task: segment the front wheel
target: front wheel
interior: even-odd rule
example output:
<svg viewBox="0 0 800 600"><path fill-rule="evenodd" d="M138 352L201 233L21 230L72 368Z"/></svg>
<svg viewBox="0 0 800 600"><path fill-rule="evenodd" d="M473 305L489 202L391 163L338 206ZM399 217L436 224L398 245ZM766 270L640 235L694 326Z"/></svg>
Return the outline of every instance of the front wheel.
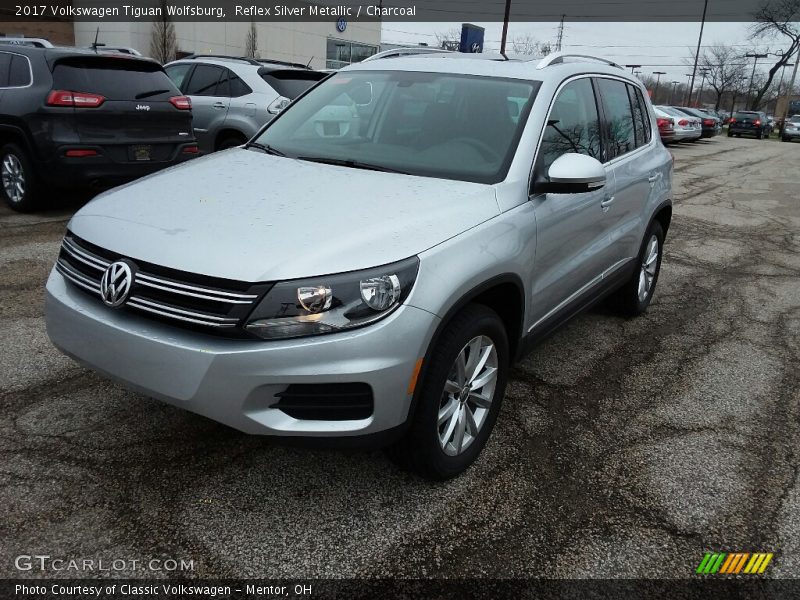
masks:
<svg viewBox="0 0 800 600"><path fill-rule="evenodd" d="M504 393L509 362L509 348L507 335L502 321L494 311L483 305L470 304L455 316L445 328L429 355L424 377L419 386L416 408L407 435L387 451L390 457L401 466L429 479L444 480L460 474L472 464L486 444L495 422Z"/></svg>
<svg viewBox="0 0 800 600"><path fill-rule="evenodd" d="M616 305L623 314L630 316L638 316L645 312L653 297L660 272L663 248L664 234L661 224L657 221L653 221L644 238L636 264L636 268L630 279L615 294Z"/></svg>

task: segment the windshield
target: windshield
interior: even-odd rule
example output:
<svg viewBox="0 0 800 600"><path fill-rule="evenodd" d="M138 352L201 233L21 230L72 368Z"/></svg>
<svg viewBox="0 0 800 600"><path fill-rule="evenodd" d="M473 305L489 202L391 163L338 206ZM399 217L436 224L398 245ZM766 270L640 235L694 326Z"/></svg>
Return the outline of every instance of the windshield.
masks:
<svg viewBox="0 0 800 600"><path fill-rule="evenodd" d="M389 71L383 72L345 72L336 74L309 92L273 121L255 143L276 153L291 157L350 166L485 183L497 183L505 177L540 82L447 74Z"/></svg>

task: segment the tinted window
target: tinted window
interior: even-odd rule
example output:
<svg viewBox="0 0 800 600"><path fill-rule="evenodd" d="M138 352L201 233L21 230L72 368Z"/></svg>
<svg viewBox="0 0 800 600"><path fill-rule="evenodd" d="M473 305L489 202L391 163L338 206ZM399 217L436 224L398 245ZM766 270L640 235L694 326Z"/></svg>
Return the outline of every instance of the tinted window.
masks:
<svg viewBox="0 0 800 600"><path fill-rule="evenodd" d="M213 96L217 95L217 84L220 79L223 69L219 67L201 64L196 66L185 93L189 95L202 96Z"/></svg>
<svg viewBox="0 0 800 600"><path fill-rule="evenodd" d="M229 80L229 93L231 97L236 98L252 93L252 89L239 77L231 72L231 76Z"/></svg>
<svg viewBox="0 0 800 600"><path fill-rule="evenodd" d="M178 88L185 91L186 78L190 70L193 65L185 64L180 64L171 66L165 68L166 73Z"/></svg>
<svg viewBox="0 0 800 600"><path fill-rule="evenodd" d="M326 74L314 71L288 70L274 70L267 72L261 74L262 78L280 95L293 100L313 85L318 81L326 76Z"/></svg>
<svg viewBox="0 0 800 600"><path fill-rule="evenodd" d="M9 73L12 55L7 53L0 53L0 87L8 87L9 83Z"/></svg>
<svg viewBox="0 0 800 600"><path fill-rule="evenodd" d="M544 133L538 159L540 172L545 173L555 159L566 153L578 153L600 159L601 144L598 113L591 81L587 77L569 83L561 90L552 107Z"/></svg>
<svg viewBox="0 0 800 600"><path fill-rule="evenodd" d="M12 55L9 79L9 86L14 87L21 87L29 85L31 82L31 72L28 60L26 58L19 55Z"/></svg>
<svg viewBox="0 0 800 600"><path fill-rule="evenodd" d="M645 145L651 140L651 131L649 118L641 91L632 85L628 85L629 98L633 110L635 131L635 138L637 147Z"/></svg>
<svg viewBox="0 0 800 600"><path fill-rule="evenodd" d="M160 66L155 63L130 59L100 57L96 58L87 58L82 57L75 59L65 59L57 63L53 73L54 89L101 94L108 99L130 100L146 97L150 100L164 99L177 94L178 90Z"/></svg>
<svg viewBox="0 0 800 600"><path fill-rule="evenodd" d="M635 149L636 145L633 114L625 83L620 81L601 78L597 80L602 94L606 120L605 119L604 127L609 146L607 161Z"/></svg>
<svg viewBox="0 0 800 600"><path fill-rule="evenodd" d="M403 71L359 71L337 73L319 84L281 113L255 141L268 145L290 156L322 160L353 161L418 175L495 184L503 179L517 147L522 128L528 113L527 107L516 124L508 108L509 98L525 99L524 106L530 106L540 83L489 77Z"/></svg>

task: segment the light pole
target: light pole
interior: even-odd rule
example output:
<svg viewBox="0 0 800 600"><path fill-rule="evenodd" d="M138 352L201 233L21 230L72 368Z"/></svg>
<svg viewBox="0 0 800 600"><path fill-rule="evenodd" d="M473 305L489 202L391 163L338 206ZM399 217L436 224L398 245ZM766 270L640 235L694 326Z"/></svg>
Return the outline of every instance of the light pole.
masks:
<svg viewBox="0 0 800 600"><path fill-rule="evenodd" d="M698 106L700 106L705 80L709 72L708 70L702 70L701 73L702 78L701 81L701 85L698 94L696 104Z"/></svg>
<svg viewBox="0 0 800 600"><path fill-rule="evenodd" d="M672 81L672 88L670 96L670 105L674 104L674 97L676 89L676 86L681 82L677 81Z"/></svg>
<svg viewBox="0 0 800 600"><path fill-rule="evenodd" d="M631 73L633 74L635 69L637 69L642 67L642 65L625 64L627 65L624 66L631 69Z"/></svg>
<svg viewBox="0 0 800 600"><path fill-rule="evenodd" d="M689 79L687 79L686 90L686 94L684 98L684 103L682 104L686 105L690 104L691 87L691 83L690 83L692 76L693 78L693 73L689 73L684 75Z"/></svg>
<svg viewBox="0 0 800 600"><path fill-rule="evenodd" d="M657 104L657 96L659 89L660 83L660 79L661 75L665 75L667 73L665 72L657 71L659 72L652 72L654 73L652 74L657 76L657 80L655 89L653 95L653 102Z"/></svg>
<svg viewBox="0 0 800 600"><path fill-rule="evenodd" d="M760 58L765 58L769 55L765 54L751 53L753 54L746 54L745 57L748 58L754 58L754 62L747 94L747 101L746 108L750 107L752 89L757 63Z"/></svg>

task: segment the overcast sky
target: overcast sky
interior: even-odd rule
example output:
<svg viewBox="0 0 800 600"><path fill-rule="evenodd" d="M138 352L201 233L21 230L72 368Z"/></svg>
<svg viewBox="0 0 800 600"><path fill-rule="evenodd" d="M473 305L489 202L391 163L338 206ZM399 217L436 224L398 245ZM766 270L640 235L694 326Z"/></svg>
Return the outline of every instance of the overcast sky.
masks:
<svg viewBox="0 0 800 600"><path fill-rule="evenodd" d="M564 28L563 49L607 58L619 64L639 64L644 76L656 71L665 71L661 81L687 81L686 73L691 73L682 60L694 55L700 30L700 22L660 23L622 23L566 22ZM385 22L383 26L383 41L393 43L425 43L436 45L435 33L461 28L461 23L417 23ZM743 53L756 43L749 38L749 23L706 23L702 42L704 46L722 42L739 46ZM509 27L509 38L529 34L539 41L556 42L558 23L512 23ZM503 23L475 23L485 28L485 50L499 50ZM763 40L758 45L760 53L766 50L777 51L780 47L780 40ZM765 72L768 62L762 59Z"/></svg>

